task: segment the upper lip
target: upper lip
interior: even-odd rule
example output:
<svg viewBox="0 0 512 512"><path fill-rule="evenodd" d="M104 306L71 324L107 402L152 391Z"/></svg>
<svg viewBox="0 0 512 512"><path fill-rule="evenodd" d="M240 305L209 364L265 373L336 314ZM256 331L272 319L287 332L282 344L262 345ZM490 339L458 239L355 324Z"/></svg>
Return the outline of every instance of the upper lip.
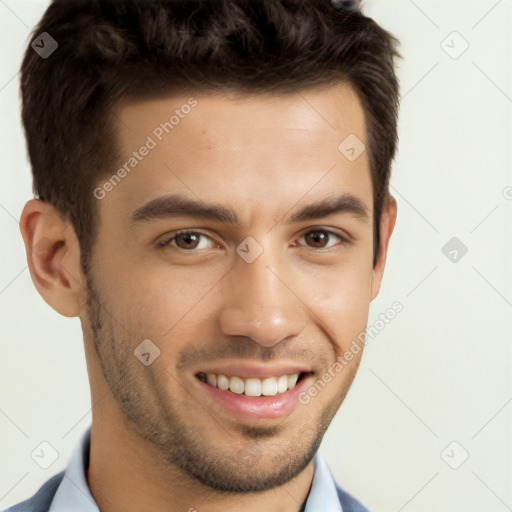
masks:
<svg viewBox="0 0 512 512"><path fill-rule="evenodd" d="M254 364L233 363L210 367L207 369L201 370L196 373L211 374L223 374L227 376L235 376L245 378L260 378L271 377L294 374L307 373L311 372L311 370L308 366L301 364L288 364L284 363L280 364Z"/></svg>

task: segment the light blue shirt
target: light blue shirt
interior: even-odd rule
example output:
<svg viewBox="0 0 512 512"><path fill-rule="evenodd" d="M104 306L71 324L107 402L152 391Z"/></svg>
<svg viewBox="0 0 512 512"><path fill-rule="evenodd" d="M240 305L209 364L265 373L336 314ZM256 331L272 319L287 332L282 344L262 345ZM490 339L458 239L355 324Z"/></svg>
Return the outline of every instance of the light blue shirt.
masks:
<svg viewBox="0 0 512 512"><path fill-rule="evenodd" d="M84 455L89 448L90 440L90 426L84 433L74 449L64 476L58 488L48 512L100 512L88 486L85 473ZM318 452L314 458L314 475L311 488L306 503L305 512L343 512L338 499L336 487L333 477L327 465Z"/></svg>

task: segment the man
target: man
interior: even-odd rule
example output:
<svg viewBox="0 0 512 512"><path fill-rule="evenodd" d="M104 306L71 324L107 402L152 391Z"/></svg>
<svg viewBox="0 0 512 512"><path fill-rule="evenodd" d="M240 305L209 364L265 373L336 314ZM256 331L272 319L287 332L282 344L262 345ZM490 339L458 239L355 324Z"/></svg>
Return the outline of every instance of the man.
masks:
<svg viewBox="0 0 512 512"><path fill-rule="evenodd" d="M45 301L64 316L81 318L92 399L92 424L81 439L66 470L50 479L33 498L8 510L129 512L136 511L360 511L368 509L335 483L317 448L354 378L363 350L357 350L347 364L338 364L367 325L369 304L378 293L398 208L387 187L397 139L398 85L394 70L397 41L368 17L322 0L123 1L115 0L55 0L44 14L22 64L22 112L37 197L26 204L20 221L32 280Z"/></svg>

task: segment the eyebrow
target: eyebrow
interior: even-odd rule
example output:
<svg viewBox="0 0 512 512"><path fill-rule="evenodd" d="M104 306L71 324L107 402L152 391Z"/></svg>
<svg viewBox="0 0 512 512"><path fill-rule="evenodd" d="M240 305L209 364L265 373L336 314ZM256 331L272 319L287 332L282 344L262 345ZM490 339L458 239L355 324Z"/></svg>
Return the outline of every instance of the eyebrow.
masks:
<svg viewBox="0 0 512 512"><path fill-rule="evenodd" d="M150 201L132 213L130 219L132 223L139 223L179 216L199 218L216 221L241 227L242 224L235 210L231 208L216 204L209 204L177 194L159 197ZM369 218L368 209L364 202L357 197L349 193L333 197L329 197L312 204L307 205L291 215L288 221L294 223L326 217L330 215L342 213L352 214L357 219L368 222Z"/></svg>

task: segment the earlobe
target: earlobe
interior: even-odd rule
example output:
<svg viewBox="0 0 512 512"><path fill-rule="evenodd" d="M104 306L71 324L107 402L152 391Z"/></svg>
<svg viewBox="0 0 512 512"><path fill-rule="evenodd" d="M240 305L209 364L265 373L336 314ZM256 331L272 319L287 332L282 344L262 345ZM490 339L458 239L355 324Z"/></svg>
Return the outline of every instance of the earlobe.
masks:
<svg viewBox="0 0 512 512"><path fill-rule="evenodd" d="M397 213L397 206L396 199L390 195L383 206L380 223L380 244L378 251L377 261L373 271L371 290L371 300L375 299L379 292L383 276L386 261L390 238L393 232L396 223Z"/></svg>
<svg viewBox="0 0 512 512"><path fill-rule="evenodd" d="M80 266L80 251L78 241L71 223L62 216L53 205L39 200L34 199L27 202L23 210L20 221L20 229L25 245L28 265L33 282L41 296L51 307L64 316L72 317L79 315L83 304L85 295L84 280Z"/></svg>

